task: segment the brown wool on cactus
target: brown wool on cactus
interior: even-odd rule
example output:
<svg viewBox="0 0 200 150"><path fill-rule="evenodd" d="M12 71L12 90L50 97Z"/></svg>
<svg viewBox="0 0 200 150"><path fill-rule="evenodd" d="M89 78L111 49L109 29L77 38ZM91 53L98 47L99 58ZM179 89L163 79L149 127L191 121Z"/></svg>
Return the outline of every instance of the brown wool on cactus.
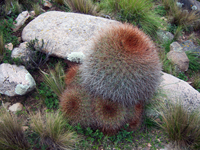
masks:
<svg viewBox="0 0 200 150"><path fill-rule="evenodd" d="M91 99L89 95L79 86L70 86L64 91L60 97L60 106L62 111L71 124L76 124L80 123L80 125L85 126L86 126L90 125L91 115Z"/></svg>
<svg viewBox="0 0 200 150"><path fill-rule="evenodd" d="M140 101L144 101L150 99L150 98L158 87L161 75L161 66L155 45L150 39L150 38L137 28L129 24L119 24L115 25L110 25L107 29L101 30L95 39L92 47L90 52L80 67L81 73L80 72L82 82L87 91L96 96L102 95L104 99L110 99L115 102L119 102L126 105L132 105L137 103Z"/></svg>
<svg viewBox="0 0 200 150"><path fill-rule="evenodd" d="M77 81L78 75L77 77L79 66L74 66L70 68L69 69L66 74L65 77L65 81L66 85L69 85Z"/></svg>
<svg viewBox="0 0 200 150"><path fill-rule="evenodd" d="M127 115L126 107L119 103L108 100L105 100L98 97L92 100L92 113L93 117L92 117L94 124L92 125L93 127L101 130L104 134L108 134L109 135L117 133L127 122L126 114Z"/></svg>

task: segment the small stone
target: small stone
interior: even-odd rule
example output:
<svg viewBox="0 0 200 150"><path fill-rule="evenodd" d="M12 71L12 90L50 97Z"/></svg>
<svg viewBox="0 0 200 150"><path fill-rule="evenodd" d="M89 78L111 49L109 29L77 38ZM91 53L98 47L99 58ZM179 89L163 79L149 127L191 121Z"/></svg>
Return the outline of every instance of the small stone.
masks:
<svg viewBox="0 0 200 150"><path fill-rule="evenodd" d="M15 33L25 22L30 16L28 12L29 11L23 11L23 12L19 14L14 23L13 23L15 27L14 26L13 30Z"/></svg>
<svg viewBox="0 0 200 150"><path fill-rule="evenodd" d="M167 58L172 61L173 64L174 62L176 69L176 71L179 72L179 71L184 72L188 70L189 66L189 60L187 56L183 50L182 52L182 48L178 42L173 42L170 46L170 51L171 52L167 53Z"/></svg>
<svg viewBox="0 0 200 150"><path fill-rule="evenodd" d="M44 1L44 7L46 7L51 8L52 6L52 5L49 1L45 0Z"/></svg>
<svg viewBox="0 0 200 150"><path fill-rule="evenodd" d="M20 111L23 109L23 105L20 103L15 103L17 104L13 104L13 105L9 107L9 110L13 112Z"/></svg>
<svg viewBox="0 0 200 150"><path fill-rule="evenodd" d="M12 51L13 49L13 44L11 43L9 43L5 45L5 48Z"/></svg>
<svg viewBox="0 0 200 150"><path fill-rule="evenodd" d="M25 131L30 127L27 126L22 126L22 130Z"/></svg>
<svg viewBox="0 0 200 150"><path fill-rule="evenodd" d="M18 37L18 41L21 42L21 37Z"/></svg>
<svg viewBox="0 0 200 150"><path fill-rule="evenodd" d="M12 103L8 102L4 103L2 102L3 107L6 109L8 109L8 106Z"/></svg>
<svg viewBox="0 0 200 150"><path fill-rule="evenodd" d="M34 17L35 15L35 11L31 11L30 14L31 17Z"/></svg>

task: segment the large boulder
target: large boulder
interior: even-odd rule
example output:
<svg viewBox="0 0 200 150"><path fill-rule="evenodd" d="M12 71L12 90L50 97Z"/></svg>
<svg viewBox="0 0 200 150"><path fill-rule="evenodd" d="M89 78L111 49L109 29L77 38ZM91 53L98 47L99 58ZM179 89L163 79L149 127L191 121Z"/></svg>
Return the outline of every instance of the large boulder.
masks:
<svg viewBox="0 0 200 150"><path fill-rule="evenodd" d="M32 90L36 87L36 84L33 78L30 73L26 70L24 66L20 66L12 65L5 63L4 63L0 65L0 93L3 94L10 96L23 95L24 95L28 92Z"/></svg>
<svg viewBox="0 0 200 150"><path fill-rule="evenodd" d="M190 111L200 108L200 93L196 90L190 85L186 82L169 74L165 73L163 73L162 77L162 81L160 85L161 93L164 94L163 99L167 101L173 101L175 102L179 100L183 104L184 108L188 109Z"/></svg>
<svg viewBox="0 0 200 150"><path fill-rule="evenodd" d="M98 31L102 28L103 28L112 23L119 23L119 22L100 17L76 13L65 12L51 11L43 14L42 14L32 21L23 29L22 36L22 40L25 41L30 42L28 41L33 40L36 38L41 41L43 38L45 45L46 43L45 50L48 52L52 52L52 55L66 59L68 55L72 53L73 52L81 52L84 54L88 52L88 47L90 46L92 38L96 31Z"/></svg>

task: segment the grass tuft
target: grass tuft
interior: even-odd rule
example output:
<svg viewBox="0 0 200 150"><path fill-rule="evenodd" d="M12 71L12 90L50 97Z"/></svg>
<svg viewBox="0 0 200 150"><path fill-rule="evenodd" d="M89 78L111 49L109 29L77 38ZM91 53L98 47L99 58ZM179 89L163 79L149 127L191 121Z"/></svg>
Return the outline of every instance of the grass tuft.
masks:
<svg viewBox="0 0 200 150"><path fill-rule="evenodd" d="M17 118L16 117L5 110L1 110L0 115L0 149L7 150L29 150L30 148L30 147L26 139L23 129L22 130L22 125L19 123Z"/></svg>
<svg viewBox="0 0 200 150"><path fill-rule="evenodd" d="M81 13L95 15L95 6L91 0L64 0L64 4L69 7L71 11Z"/></svg>
<svg viewBox="0 0 200 150"><path fill-rule="evenodd" d="M64 117L61 113L57 111L58 112L52 113L47 113L43 115L40 112L34 115L30 115L31 121L31 127L35 133L36 132L39 135L41 140L42 144L47 145L51 149L70 149L74 147L74 145L78 140L77 136L74 132L70 131L69 131L65 128L67 123L66 119Z"/></svg>
<svg viewBox="0 0 200 150"><path fill-rule="evenodd" d="M199 111L195 111L189 112L183 105L180 101L176 102L168 102L167 105L161 104L158 110L158 112L162 118L160 123L157 124L166 132L168 136L171 141L175 142L182 147L190 146L190 148L195 148L199 149L200 147L200 125L199 127L200 121L200 113Z"/></svg>
<svg viewBox="0 0 200 150"><path fill-rule="evenodd" d="M65 75L63 67L62 67L60 62L59 61L56 65L55 70L50 70L49 68L49 72L51 73L48 74L41 70L40 70L45 82L57 95L58 96L60 96L63 91L64 91L65 83L64 81Z"/></svg>

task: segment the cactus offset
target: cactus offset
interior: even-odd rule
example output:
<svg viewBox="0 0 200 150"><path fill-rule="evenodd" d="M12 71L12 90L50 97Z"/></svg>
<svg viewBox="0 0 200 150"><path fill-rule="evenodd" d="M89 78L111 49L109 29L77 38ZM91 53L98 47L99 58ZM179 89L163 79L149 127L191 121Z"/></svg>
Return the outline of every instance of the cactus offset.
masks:
<svg viewBox="0 0 200 150"><path fill-rule="evenodd" d="M61 109L64 114L67 118L71 124L76 124L80 123L80 125L85 126L89 126L91 122L90 123L91 117L91 99L89 95L84 91L84 89L79 86L70 86L64 91L60 97L60 103Z"/></svg>
<svg viewBox="0 0 200 150"><path fill-rule="evenodd" d="M127 114L126 107L121 105L120 103L115 102L108 100L101 99L100 97L99 97L92 100L92 112L93 116L92 118L94 123L92 126L100 130L105 134L113 134L120 130L127 122L127 117L126 119Z"/></svg>
<svg viewBox="0 0 200 150"><path fill-rule="evenodd" d="M148 100L153 94L157 88L159 84L160 78L161 67L155 46L148 36L141 31L139 29L128 24L119 24L108 27L108 29L101 31L98 36L94 39L94 43L90 53L86 58L81 67L81 79L84 86L90 93L96 96L103 96L103 99L110 99L115 102L119 102L123 104L132 105L137 103L142 100L143 101Z"/></svg>

